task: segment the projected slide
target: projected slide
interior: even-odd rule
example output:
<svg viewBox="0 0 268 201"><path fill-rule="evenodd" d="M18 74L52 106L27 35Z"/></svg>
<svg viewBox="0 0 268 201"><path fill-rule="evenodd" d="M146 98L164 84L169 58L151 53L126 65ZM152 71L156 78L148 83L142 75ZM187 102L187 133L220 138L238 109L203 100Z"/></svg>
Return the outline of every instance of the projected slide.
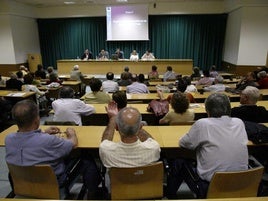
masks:
<svg viewBox="0 0 268 201"><path fill-rule="evenodd" d="M107 40L149 40L148 35L148 5L122 5L118 6L114 6L106 7L107 30Z"/></svg>

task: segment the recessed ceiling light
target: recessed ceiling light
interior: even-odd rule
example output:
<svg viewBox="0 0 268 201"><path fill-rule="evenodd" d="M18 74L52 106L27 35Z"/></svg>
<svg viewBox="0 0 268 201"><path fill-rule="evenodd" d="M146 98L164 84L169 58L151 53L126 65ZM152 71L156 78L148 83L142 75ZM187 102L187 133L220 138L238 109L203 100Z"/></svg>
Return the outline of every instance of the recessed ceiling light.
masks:
<svg viewBox="0 0 268 201"><path fill-rule="evenodd" d="M122 2L120 3L124 2L128 2L128 0L116 0L116 2Z"/></svg>

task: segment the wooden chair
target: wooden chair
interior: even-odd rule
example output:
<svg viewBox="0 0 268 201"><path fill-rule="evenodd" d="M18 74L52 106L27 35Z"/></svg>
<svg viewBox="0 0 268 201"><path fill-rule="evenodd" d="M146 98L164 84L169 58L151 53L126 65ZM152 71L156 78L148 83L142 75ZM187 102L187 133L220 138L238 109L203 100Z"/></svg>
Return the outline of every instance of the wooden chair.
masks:
<svg viewBox="0 0 268 201"><path fill-rule="evenodd" d="M250 169L244 171L232 172L216 172L212 178L209 187L207 194L207 198L224 198L247 197L256 197L257 195L259 185L263 175L264 167L258 167Z"/></svg>
<svg viewBox="0 0 268 201"><path fill-rule="evenodd" d="M109 172L111 184L110 183L111 189L111 199L114 200L127 199L125 200L132 199L138 199L159 198L163 198L163 162L158 162L156 163L141 167L127 168L111 168Z"/></svg>
<svg viewBox="0 0 268 201"><path fill-rule="evenodd" d="M16 195L29 197L33 198L48 199L56 199L56 200L60 199L60 193L58 184L56 176L53 170L50 165L23 166L18 166L10 164L7 164L13 182L14 188L14 194Z"/></svg>

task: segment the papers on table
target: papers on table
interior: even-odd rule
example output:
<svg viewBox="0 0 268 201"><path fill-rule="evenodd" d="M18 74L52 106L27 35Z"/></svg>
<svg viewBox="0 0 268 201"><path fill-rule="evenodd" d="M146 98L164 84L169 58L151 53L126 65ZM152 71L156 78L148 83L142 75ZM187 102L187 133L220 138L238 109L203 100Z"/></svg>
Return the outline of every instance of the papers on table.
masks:
<svg viewBox="0 0 268 201"><path fill-rule="evenodd" d="M7 94L7 96L14 97L21 97L25 95L26 93L21 92L17 92L15 93L11 93Z"/></svg>

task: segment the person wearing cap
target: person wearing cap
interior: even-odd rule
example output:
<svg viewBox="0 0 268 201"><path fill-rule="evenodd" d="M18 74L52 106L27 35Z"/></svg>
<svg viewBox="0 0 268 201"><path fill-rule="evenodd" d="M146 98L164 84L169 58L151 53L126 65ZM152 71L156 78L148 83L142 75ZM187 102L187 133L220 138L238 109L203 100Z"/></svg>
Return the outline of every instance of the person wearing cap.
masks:
<svg viewBox="0 0 268 201"><path fill-rule="evenodd" d="M224 84L223 83L224 80L222 76L218 75L219 76L215 77L214 81L214 85L209 85L211 86L204 87L204 91L215 92L221 92L225 91L225 87L226 88Z"/></svg>

